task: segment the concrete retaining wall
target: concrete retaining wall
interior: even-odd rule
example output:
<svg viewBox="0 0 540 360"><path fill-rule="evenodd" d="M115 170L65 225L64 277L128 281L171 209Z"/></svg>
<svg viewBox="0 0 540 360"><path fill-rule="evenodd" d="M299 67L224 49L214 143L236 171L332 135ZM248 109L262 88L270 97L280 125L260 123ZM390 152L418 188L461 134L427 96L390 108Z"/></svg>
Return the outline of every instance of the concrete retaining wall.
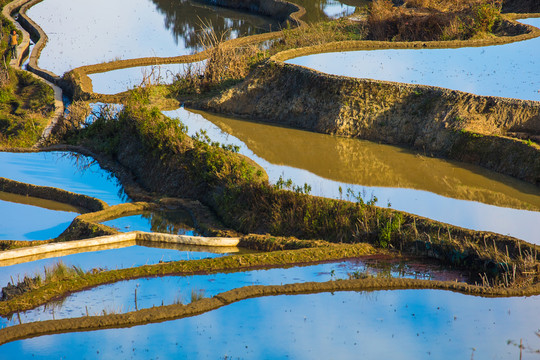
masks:
<svg viewBox="0 0 540 360"><path fill-rule="evenodd" d="M150 242L167 243L202 246L233 247L238 245L240 238L201 237L197 236L178 235L155 233L150 233L137 231L131 232L99 237L89 239L48 244L31 247L17 249L0 252L0 261L3 261L20 258L36 256L45 254L72 250L77 249L88 249L90 252L92 247L98 248L105 245L119 244L125 242L141 241Z"/></svg>

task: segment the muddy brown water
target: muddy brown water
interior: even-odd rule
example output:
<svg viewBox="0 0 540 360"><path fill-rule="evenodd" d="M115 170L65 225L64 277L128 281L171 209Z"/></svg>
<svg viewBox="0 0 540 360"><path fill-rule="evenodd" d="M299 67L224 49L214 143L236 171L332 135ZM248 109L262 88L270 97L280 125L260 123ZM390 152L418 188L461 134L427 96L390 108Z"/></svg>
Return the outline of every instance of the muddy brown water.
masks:
<svg viewBox="0 0 540 360"><path fill-rule="evenodd" d="M182 108L164 113L169 116L177 118L187 126L190 135L204 130L214 142L239 145L241 153L253 159L267 171L271 182L275 183L279 178L290 179L297 185L309 184L313 195L354 200L348 193L348 189L368 200L374 196L378 198L377 206L387 206L454 225L477 230L486 230L509 235L535 243L540 243L537 226L540 221L540 191L537 187L477 166L423 156L402 148L354 139L343 138L215 115L203 112L188 111Z"/></svg>
<svg viewBox="0 0 540 360"><path fill-rule="evenodd" d="M192 292L210 297L222 292L249 285L279 285L291 283L313 281L321 282L349 278L349 274L364 273L374 276L386 277L466 281L467 277L459 272L446 270L434 263L417 263L413 261L389 259L377 257L375 258L355 259L311 265L237 272L187 276L171 276L135 279L108 284L70 294L66 297L7 318L0 318L0 324L7 326L18 324L20 319L23 323L52 319L69 318L86 315L87 310L90 315L115 312L120 313L162 305L169 305L180 301L185 304L191 302ZM105 260L102 264L108 264Z"/></svg>
<svg viewBox="0 0 540 360"><path fill-rule="evenodd" d="M274 296L244 300L194 317L127 328L51 335L17 341L0 346L0 353L7 358L29 359L35 356L54 358L81 358L94 359L114 357L127 357L136 359L161 358L230 358L255 359L284 358L305 359L324 358L347 359L520 359L535 359L540 345L536 313L540 302L540 296L521 298L484 298L437 290L397 290L393 291L338 292L291 296ZM519 348L520 340L523 344L522 355Z"/></svg>

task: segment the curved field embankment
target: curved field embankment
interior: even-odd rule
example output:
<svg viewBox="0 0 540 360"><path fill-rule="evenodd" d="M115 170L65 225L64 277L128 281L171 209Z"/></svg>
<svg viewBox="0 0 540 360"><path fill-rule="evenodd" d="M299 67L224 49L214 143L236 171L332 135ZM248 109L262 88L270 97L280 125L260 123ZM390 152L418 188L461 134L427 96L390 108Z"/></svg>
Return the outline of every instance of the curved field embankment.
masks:
<svg viewBox="0 0 540 360"><path fill-rule="evenodd" d="M343 50L361 50L391 48L432 48L495 44L527 39L540 35L540 29L528 26L529 32L515 37L506 37L483 40L439 42L405 42L401 43L362 41L341 42L285 51L274 56L235 87L211 99L186 103L187 106L238 116L253 118L317 132L384 142L391 144L406 146L423 152L483 166L495 171L507 174L534 184L540 184L540 146L509 137L508 133L519 132L540 136L540 102L481 96L432 86L416 85L330 75L300 66L282 63L286 60L302 55Z"/></svg>
<svg viewBox="0 0 540 360"><path fill-rule="evenodd" d="M230 237L237 237L239 233L224 226L207 206L196 200L177 197L165 197L151 193L144 189L136 182L132 173L120 164L81 146L63 145L57 145L38 149L6 149L10 151L24 152L59 151L75 152L95 159L103 170L111 171L121 182L124 192L139 204L127 203L110 207L102 200L51 187L38 186L19 182L8 179L0 178L0 191L29 196L65 203L82 209L88 213L76 217L68 228L54 241L63 240L72 240L118 233L114 229L98 223L127 213L164 207L172 209L183 209L189 212L198 231L205 236ZM9 241L4 242L16 244L21 243L24 247L31 242ZM32 242L40 245L43 242Z"/></svg>
<svg viewBox="0 0 540 360"><path fill-rule="evenodd" d="M91 212L100 211L108 208L108 205L102 200L85 195L83 195L67 191L52 187L40 186L24 183L1 177L0 178L0 191L21 195L28 196L65 203L73 206L85 212Z"/></svg>
<svg viewBox="0 0 540 360"><path fill-rule="evenodd" d="M113 206L95 212L83 214L76 217L65 231L56 238L60 241L67 240L75 240L93 238L97 236L120 234L117 230L105 225L101 224L102 222L120 217L139 214L145 211L160 210L165 206L168 208L183 209L190 213L194 223L206 237L177 235L170 235L178 239L185 239L186 244L191 243L197 246L197 240L202 243L198 245L204 245L206 240L209 245L212 239L216 239L233 238L238 239L235 232L224 228L218 221L211 219L209 210L200 204L183 199L171 199L163 201L155 202L148 202L126 203ZM134 240L141 240L156 241L159 236L163 235L163 241L167 242L168 234L156 234L155 238L150 237L146 239L141 235L137 235ZM216 234L222 236L213 237ZM228 246L236 246L236 243Z"/></svg>
<svg viewBox="0 0 540 360"><path fill-rule="evenodd" d="M195 301L187 305L178 304L151 308L123 314L114 314L102 316L91 316L67 319L43 321L12 326L8 328L0 329L0 345L16 340L44 335L71 332L75 332L127 327L151 323L155 323L198 315L246 299L269 296L309 294L342 291L375 291L379 290L428 289L445 290L470 295L490 297L498 296L502 297L535 295L540 293L540 286L536 285L521 289L487 288L460 283L444 281L431 281L412 279L357 279L353 280L340 280L316 283L312 282L281 285L259 285L242 287L219 294L211 298L207 298Z"/></svg>

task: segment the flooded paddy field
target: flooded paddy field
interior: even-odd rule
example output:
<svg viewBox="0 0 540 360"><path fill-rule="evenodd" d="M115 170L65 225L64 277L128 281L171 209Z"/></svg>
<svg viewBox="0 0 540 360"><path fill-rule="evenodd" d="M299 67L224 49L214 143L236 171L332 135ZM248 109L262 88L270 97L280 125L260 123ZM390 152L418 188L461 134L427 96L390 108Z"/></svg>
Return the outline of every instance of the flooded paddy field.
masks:
<svg viewBox="0 0 540 360"><path fill-rule="evenodd" d="M279 28L278 23L268 18L211 6L191 1L178 2L167 0L126 0L111 2L103 0L90 2L82 1L48 0L31 7L27 12L28 16L43 28L49 39L39 58L39 66L60 75L76 67L122 59L128 59L144 57L169 57L189 54L201 50L201 43L198 33L203 26L209 25L218 34L226 33L226 38L232 38L264 32Z"/></svg>
<svg viewBox="0 0 540 360"><path fill-rule="evenodd" d="M72 206L57 202L7 193L0 191L0 214L2 214L0 220L0 240L44 240L54 238L61 234L78 214L79 210Z"/></svg>
<svg viewBox="0 0 540 360"><path fill-rule="evenodd" d="M59 253L50 253L40 256L0 261L0 288L6 286L8 282L13 284L23 280L25 276L34 277L38 274L44 278L46 268L49 272L59 262L68 267L75 266L87 272L93 269L102 270L112 270L173 261L188 260L195 260L222 256L240 251L240 248L230 247L219 248L215 247L205 247L184 245L169 243L162 243L138 241L133 241L92 248L83 248L79 250L64 251Z"/></svg>
<svg viewBox="0 0 540 360"><path fill-rule="evenodd" d="M0 357L27 358L238 358L466 358L534 358L540 346L536 316L540 297L485 298L438 290L397 290L389 291L341 292L263 297L239 301L193 317L124 328L46 335L0 345ZM265 168L272 183L289 178L297 185L309 184L312 195L353 200L358 193L366 200L377 198L377 204L467 228L494 231L539 244L537 225L540 220L540 193L537 187L477 167L428 157L396 147L324 135L179 109L168 113L188 126L190 136L204 129L213 141L240 146L240 152ZM47 0L31 8L28 14L49 34L49 42L40 59L40 66L60 74L76 66L112 60L145 56L174 56L200 50L200 43L196 33L201 20L212 19L214 30L228 30L231 38L275 29L270 20L194 2L175 3L159 0L109 4ZM186 304L243 286L333 281L367 273L370 277L468 281L462 273L409 259L401 261L351 259L312 265L209 274L142 278L101 285L72 293L36 308L0 319L0 328L39 321L121 313L172 304ZM118 182L89 157L57 152L28 154L0 153L1 176L38 185L51 186L99 198L112 205L128 201ZM212 258L239 251L151 245L138 242L127 247L102 249L0 266L0 283L5 284L28 274L43 273L44 268L60 261L85 269L119 269L163 262ZM529 63L509 63L512 72L520 67L518 90L506 85L511 75L485 83L493 75L487 71L476 79L462 67L431 78L447 78L450 89L463 83L457 74L470 78L465 91L477 92L479 82L490 88L507 88L503 96L539 100L534 93L535 63L520 44L535 48L532 39L502 51ZM195 235L193 224L185 213L172 220L169 215L147 213L124 216L103 223L122 231L140 230ZM137 69L92 75L96 92L114 93L137 84L144 70ZM307 21L350 14L358 4L339 2L299 2L308 9ZM488 52L499 47L486 47L488 55L466 52L458 55L499 73L490 61L507 61L503 56ZM425 66L429 54L412 60L400 53L403 67ZM56 204L37 204L38 208L76 216L76 212ZM387 73L390 67L402 75L402 68L375 58L367 60ZM444 61L450 54L445 52L432 60L450 68L454 63ZM3 202L29 207L23 200L4 200L0 192L0 211ZM424 83L413 68L414 80L391 80ZM162 68L168 76L180 67ZM353 64L359 60L346 58L343 62ZM25 229L18 237L33 233ZM56 227L66 225L58 218Z"/></svg>
<svg viewBox="0 0 540 360"><path fill-rule="evenodd" d="M119 93L143 84L146 79L152 83L168 84L172 83L179 74L183 74L189 68L199 74L202 64L200 63L195 63L191 64L165 64L153 66L133 67L100 73L96 73L88 75L92 82L93 90L95 93L106 94L114 94Z"/></svg>
<svg viewBox="0 0 540 360"><path fill-rule="evenodd" d="M471 229L490 231L509 235L535 243L540 243L536 225L540 220L540 191L533 185L472 165L422 156L402 148L354 139L348 139L271 125L223 117L201 112L194 113L183 109L165 112L168 116L177 118L187 126L190 136L203 129L211 139L220 143L239 145L241 154L251 158L265 169L274 184L279 178L290 179L297 185L307 184L311 186L311 195L347 199L348 189L368 200L374 196L378 199L377 205L390 207L451 224Z"/></svg>
<svg viewBox="0 0 540 360"><path fill-rule="evenodd" d="M312 281L321 282L348 278L365 273L375 277L385 277L442 280L454 280L463 281L468 278L458 271L449 271L436 264L424 263L386 258L361 258L312 265L211 274L186 276L170 276L136 279L103 285L71 294L29 311L21 312L9 318L0 318L0 325L7 326L50 319L69 318L88 315L99 315L107 313L122 313L157 306L193 302L194 296L211 297L228 290L251 285L279 285Z"/></svg>
<svg viewBox="0 0 540 360"><path fill-rule="evenodd" d="M113 175L99 167L98 163L90 157L75 153L54 151L55 152L42 152L18 153L0 152L0 160L1 176L21 182L42 186L54 187L64 190L97 198L104 201L110 205L116 205L128 201L127 197L123 192L121 185Z"/></svg>
<svg viewBox="0 0 540 360"><path fill-rule="evenodd" d="M528 40L503 45L449 49L398 49L320 53L287 60L286 63L305 66L329 74L361 78L436 86L481 95L540 101L540 85L537 80L540 76L540 37ZM529 18L519 22L540 27L540 18Z"/></svg>
<svg viewBox="0 0 540 360"><path fill-rule="evenodd" d="M193 317L127 328L49 335L17 341L0 346L0 353L27 360L35 356L57 357L110 358L121 356L144 359L177 357L184 358L278 358L310 359L315 358L386 358L417 359L422 358L453 359L457 358L508 359L520 358L519 342L523 342L523 360L536 358L534 351L540 347L536 317L532 316L540 305L538 296L522 298L483 298L436 290L395 290L397 291L342 292L289 296L275 296L245 300Z"/></svg>

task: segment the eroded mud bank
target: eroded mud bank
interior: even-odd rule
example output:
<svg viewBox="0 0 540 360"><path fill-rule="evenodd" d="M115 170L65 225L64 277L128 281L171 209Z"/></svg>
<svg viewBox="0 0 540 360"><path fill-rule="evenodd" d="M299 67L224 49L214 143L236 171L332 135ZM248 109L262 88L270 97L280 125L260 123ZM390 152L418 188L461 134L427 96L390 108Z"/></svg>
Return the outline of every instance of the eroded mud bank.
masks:
<svg viewBox="0 0 540 360"><path fill-rule="evenodd" d="M412 85L328 75L313 70L276 61L270 61L255 71L241 84L219 96L207 101L194 102L188 105L216 112L259 119L317 132L384 142L389 144L402 145L427 153L475 164L536 184L540 183L540 146L504 136L507 132L522 132L536 134L540 132L540 103L492 97L484 97L430 86Z"/></svg>

